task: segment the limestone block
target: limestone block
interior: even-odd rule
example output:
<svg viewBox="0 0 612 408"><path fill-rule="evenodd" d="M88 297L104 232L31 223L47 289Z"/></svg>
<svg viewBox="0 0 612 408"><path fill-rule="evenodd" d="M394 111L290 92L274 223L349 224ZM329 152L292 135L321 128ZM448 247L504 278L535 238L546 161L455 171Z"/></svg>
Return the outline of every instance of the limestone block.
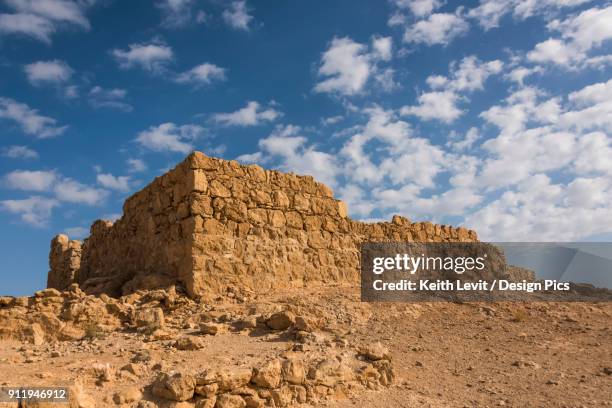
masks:
<svg viewBox="0 0 612 408"><path fill-rule="evenodd" d="M348 210L346 205L347 204L342 201L338 200L337 203L338 208L337 209L339 217L344 218L348 217Z"/></svg>
<svg viewBox="0 0 612 408"><path fill-rule="evenodd" d="M290 203L289 199L286 193L280 190L277 190L273 192L273 202L274 206L280 208L284 209L289 207Z"/></svg>
<svg viewBox="0 0 612 408"><path fill-rule="evenodd" d="M301 229L304 227L302 217L300 213L293 211L289 212L286 212L285 215L286 220L286 224L292 228Z"/></svg>
<svg viewBox="0 0 612 408"><path fill-rule="evenodd" d="M194 152L189 155L186 159L191 169L199 169L207 171L211 171L216 169L216 164L213 158L209 157L204 154L200 152Z"/></svg>
<svg viewBox="0 0 612 408"><path fill-rule="evenodd" d="M310 210L310 203L308 199L306 197L301 194L295 194L293 198L293 207L298 211L302 212L306 212Z"/></svg>
<svg viewBox="0 0 612 408"><path fill-rule="evenodd" d="M206 192L208 186L208 182L204 171L200 169L195 169L188 173L191 175L192 180L190 180L192 183L192 187L194 191L202 192Z"/></svg>
<svg viewBox="0 0 612 408"><path fill-rule="evenodd" d="M286 222L286 220L285 216L283 212L279 210L271 210L269 213L268 218L271 226L274 227L279 228L285 226Z"/></svg>
<svg viewBox="0 0 612 408"><path fill-rule="evenodd" d="M231 193L229 189L217 179L211 181L209 185L210 191L210 195L213 197L220 197L227 198L231 197Z"/></svg>

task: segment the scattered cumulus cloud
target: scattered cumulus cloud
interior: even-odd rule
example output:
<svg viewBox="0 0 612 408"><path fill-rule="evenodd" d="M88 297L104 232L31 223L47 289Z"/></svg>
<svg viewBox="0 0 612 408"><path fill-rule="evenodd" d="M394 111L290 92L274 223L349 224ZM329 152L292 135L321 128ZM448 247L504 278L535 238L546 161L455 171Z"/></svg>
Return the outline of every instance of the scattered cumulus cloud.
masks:
<svg viewBox="0 0 612 408"><path fill-rule="evenodd" d="M110 89L106 89L99 86L95 86L88 92L88 101L91 106L97 109L104 108L116 110L124 112L131 112L133 109L132 105L126 102L127 90L118 88Z"/></svg>
<svg viewBox="0 0 612 408"><path fill-rule="evenodd" d="M22 220L31 225L43 227L47 225L53 209L60 206L64 203L73 203L94 206L102 204L110 194L108 190L94 187L63 176L55 170L14 170L2 176L1 183L2 187L8 189L32 192L37 193L25 199L13 199L0 201L0 209L13 214L19 214ZM118 190L122 187L123 180L120 176L113 187Z"/></svg>
<svg viewBox="0 0 612 408"><path fill-rule="evenodd" d="M55 171L40 171L18 170L14 170L4 176L4 184L9 188L28 191L48 191L58 178Z"/></svg>
<svg viewBox="0 0 612 408"><path fill-rule="evenodd" d="M166 27L173 28L181 27L186 25L193 19L193 8L195 4L195 0L158 0L155 4L162 14L162 25Z"/></svg>
<svg viewBox="0 0 612 408"><path fill-rule="evenodd" d="M155 126L153 126L139 133L136 140L141 146L153 151L162 152L175 152L185 154L191 152L194 148L192 141L198 136L203 133L204 129L197 125L184 125L180 126L170 122Z"/></svg>
<svg viewBox="0 0 612 408"><path fill-rule="evenodd" d="M562 9L575 7L589 2L590 0L511 0L481 0L479 5L471 10L466 14L471 18L476 19L483 29L488 30L498 27L501 19L506 15L511 13L514 18L519 21L538 15L550 15L557 12Z"/></svg>
<svg viewBox="0 0 612 408"><path fill-rule="evenodd" d="M108 196L109 194L108 190L92 187L69 178L64 178L53 186L53 191L56 198L61 201L91 205L91 206L100 205Z"/></svg>
<svg viewBox="0 0 612 408"><path fill-rule="evenodd" d="M222 81L226 80L226 71L225 69L210 63L204 63L177 75L175 81L181 83L190 83L198 85L207 85L215 81Z"/></svg>
<svg viewBox="0 0 612 408"><path fill-rule="evenodd" d="M248 101L245 107L234 112L226 113L217 113L212 116L213 121L225 126L255 126L265 122L273 122L283 114L275 109L274 109L273 105L266 107L262 107L257 101Z"/></svg>
<svg viewBox="0 0 612 408"><path fill-rule="evenodd" d="M391 60L392 56L392 41L391 37L374 37L372 40L372 46L374 55L381 60L386 61Z"/></svg>
<svg viewBox="0 0 612 408"><path fill-rule="evenodd" d="M400 9L404 10L408 10L417 17L424 17L429 15L443 4L443 2L436 0L390 0L394 5Z"/></svg>
<svg viewBox="0 0 612 408"><path fill-rule="evenodd" d="M16 101L10 98L0 97L0 119L8 120L17 124L24 133L43 139L57 136L65 132L68 126L58 126L56 119L39 114L38 110L30 108L28 105Z"/></svg>
<svg viewBox="0 0 612 408"><path fill-rule="evenodd" d="M305 146L307 139L306 137L299 135L301 128L291 125L279 126L267 137L260 139L258 144L260 151L252 154L242 155L236 159L246 163L255 162L264 164L269 162L273 159L279 160L281 170L313 175L319 180L330 185L335 185L335 178L338 171L333 155Z"/></svg>
<svg viewBox="0 0 612 408"><path fill-rule="evenodd" d="M469 24L460 13L453 14L449 13L436 13L430 15L425 19L418 21L412 25L407 27L404 33L403 38L404 42L409 43L432 45L440 44L441 45L447 45L453 40L469 31Z"/></svg>
<svg viewBox="0 0 612 408"><path fill-rule="evenodd" d="M25 199L5 200L0 200L0 208L5 211L14 214L19 215L22 221L30 225L37 227L43 227L47 226L53 209L59 205L58 201L51 198L34 195Z"/></svg>
<svg viewBox="0 0 612 408"><path fill-rule="evenodd" d="M370 77L383 74L380 78L384 84L393 84L392 71L384 71L377 65L381 61L385 62L392 59L392 37L373 37L371 47L354 41L350 37L333 38L327 50L323 53L318 73L322 80L315 85L314 91L321 93L334 93L346 96L354 95L363 91Z"/></svg>
<svg viewBox="0 0 612 408"><path fill-rule="evenodd" d="M232 28L238 30L242 30L247 31L250 29L249 25L253 19L253 16L249 15L249 13L246 2L247 1L241 0L237 1L233 1L228 8L223 11L222 16L224 21Z"/></svg>
<svg viewBox="0 0 612 408"><path fill-rule="evenodd" d="M0 35L16 35L28 37L46 43L51 43L51 36L60 29L76 27L86 31L90 29L90 24L85 14L86 10L94 2L90 1L46 0L5 0L4 3L11 12L0 14Z"/></svg>
<svg viewBox="0 0 612 408"><path fill-rule="evenodd" d="M332 116L324 118L321 119L321 123L326 126L332 125L336 124L340 122L344 119L344 117L340 115L335 115L337 116Z"/></svg>
<svg viewBox="0 0 612 408"><path fill-rule="evenodd" d="M2 156L15 159L36 159L40 156L36 151L26 146L20 145L12 145L2 149Z"/></svg>
<svg viewBox="0 0 612 408"><path fill-rule="evenodd" d="M58 60L53 60L49 61L39 61L25 65L24 70L27 76L28 80L32 85L51 84L58 84L66 82L71 78L73 71L65 62Z"/></svg>
<svg viewBox="0 0 612 408"><path fill-rule="evenodd" d="M609 56L594 56L595 60L588 58L589 52L600 47L603 43L612 39L612 5L605 8L592 8L563 20L552 20L547 26L550 31L561 33L559 38L552 37L537 44L527 55L528 60L537 63L550 63L573 68L576 64L583 63L592 65Z"/></svg>
<svg viewBox="0 0 612 408"><path fill-rule="evenodd" d="M102 186L109 189L118 191L122 192L126 192L130 190L130 176L115 176L109 173L101 173L97 175L97 182Z"/></svg>
<svg viewBox="0 0 612 408"><path fill-rule="evenodd" d="M431 120L435 119L447 123L451 123L464 113L456 105L460 97L456 93L449 91L433 91L424 93L417 97L418 106L405 106L401 108L401 115L414 115L424 120Z"/></svg>
<svg viewBox="0 0 612 408"><path fill-rule="evenodd" d="M128 69L138 67L152 73L158 73L164 71L167 65L173 58L173 50L168 46L163 44L149 43L135 43L129 45L127 50L117 49L112 49L111 54L122 69Z"/></svg>
<svg viewBox="0 0 612 408"><path fill-rule="evenodd" d="M466 93L483 90L485 81L491 76L502 72L503 63L498 60L483 62L479 60L474 56L469 56L462 59L459 63L451 62L449 69L451 73L448 77L441 75L432 75L427 78L426 82L432 90L418 95L417 100L418 104L413 106L403 106L400 111L402 115L413 115L425 120L439 120L446 123L452 123L465 112L457 106L459 102L468 100Z"/></svg>
<svg viewBox="0 0 612 408"><path fill-rule="evenodd" d="M128 168L128 172L132 173L136 173L143 172L147 170L147 166L145 162L141 159L133 158L128 158L126 162L127 162Z"/></svg>

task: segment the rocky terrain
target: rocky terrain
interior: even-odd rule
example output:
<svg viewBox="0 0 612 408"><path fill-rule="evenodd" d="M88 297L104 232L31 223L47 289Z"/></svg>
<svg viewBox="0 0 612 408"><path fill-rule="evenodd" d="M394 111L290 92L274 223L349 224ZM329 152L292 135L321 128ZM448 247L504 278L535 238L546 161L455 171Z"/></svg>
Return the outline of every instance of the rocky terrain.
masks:
<svg viewBox="0 0 612 408"><path fill-rule="evenodd" d="M158 408L355 407L612 407L612 303L464 303L385 303L360 301L360 245L365 242L477 242L476 231L425 222L414 223L398 214L388 222L367 223L349 219L345 204L334 198L332 190L311 178L211 158L195 151L176 167L126 200L121 218L114 223L100 220L93 223L90 236L81 243L61 234L51 241L48 287L29 297L0 297L0 387L68 387L70 408L117 407ZM57 407L57 402L0 402L0 407ZM534 277L530 272L510 268L505 272L518 279Z"/></svg>
<svg viewBox="0 0 612 408"><path fill-rule="evenodd" d="M360 302L358 287L335 286L317 290L297 289L262 295L231 290L211 301L195 301L185 296L181 287L138 292L119 298L87 295L74 284L64 293L51 288L36 293L34 297L0 297L0 386L70 386L70 407L316 407L481 407L510 406L591 407L612 406L612 306L608 303L589 304L585 303L433 303L413 304ZM59 406L55 404L30 403L23 406ZM3 407L18 407L17 403L4 403Z"/></svg>

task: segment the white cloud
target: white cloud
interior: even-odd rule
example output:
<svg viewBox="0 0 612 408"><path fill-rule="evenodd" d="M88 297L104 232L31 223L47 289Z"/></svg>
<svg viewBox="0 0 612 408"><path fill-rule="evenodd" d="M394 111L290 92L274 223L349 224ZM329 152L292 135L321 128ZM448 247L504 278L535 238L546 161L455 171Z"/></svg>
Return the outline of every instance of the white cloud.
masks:
<svg viewBox="0 0 612 408"><path fill-rule="evenodd" d="M2 183L5 187L25 191L48 192L50 196L31 196L27 199L7 200L0 201L0 208L11 213L19 214L24 222L35 225L46 225L51 215L52 209L61 205L61 202L79 203L93 206L101 204L109 196L109 191L89 186L72 179L64 177L54 171L15 170L2 177ZM123 191L126 181L124 177L111 178L105 177L99 178L100 183L112 188Z"/></svg>
<svg viewBox="0 0 612 408"><path fill-rule="evenodd" d="M478 7L471 9L468 13L469 17L477 19L480 25L486 30L488 30L499 26L499 21L503 16L509 12L512 6L512 2L508 0L481 0L480 4Z"/></svg>
<svg viewBox="0 0 612 408"><path fill-rule="evenodd" d="M350 212L363 218L385 218L395 213L442 221L441 216L460 217L468 227L475 227L482 239L501 240L579 239L590 235L612 231L612 210L608 207L612 199L612 139L610 135L612 112L611 93L612 81L590 84L567 95L551 96L537 88L521 87L501 102L484 111L481 116L485 124L484 128L474 126L462 135L453 131L445 143L438 145L416 134L407 122L397 119L397 113L376 106L353 112L368 117L365 122L336 133L336 137L346 139L339 148L323 149L295 126L279 127L270 135L260 141L258 151L238 158L288 170L311 174L337 188L337 194L348 202ZM501 67L486 63L452 64L456 69L450 76L428 81L442 92L469 92L483 88L486 75L500 73ZM492 130L498 132L496 136L485 138Z"/></svg>
<svg viewBox="0 0 612 408"><path fill-rule="evenodd" d="M551 38L537 44L527 55L530 61L541 63L551 63L574 68L576 64L583 62L587 65L597 64L597 60L592 60L587 58L589 52L594 49L600 47L603 43L612 39L612 6L605 8L594 8L586 10L575 16L570 17L562 21L554 20L548 24L548 29L562 33L560 38Z"/></svg>
<svg viewBox="0 0 612 408"><path fill-rule="evenodd" d="M193 150L192 140L203 132L203 128L197 125L185 125L179 126L173 123L169 122L157 126L153 126L146 130L139 133L136 139L142 146L151 150L160 152L164 151L177 152L186 154Z"/></svg>
<svg viewBox="0 0 612 408"><path fill-rule="evenodd" d="M539 63L543 63L550 62L562 65L565 65L584 59L585 55L580 51L573 47L558 39L550 38L545 41L536 44L533 50L529 51L527 55L528 60Z"/></svg>
<svg viewBox="0 0 612 408"><path fill-rule="evenodd" d="M58 60L52 60L50 61L40 61L25 65L24 69L30 83L34 85L39 85L45 83L49 83L56 84L68 81L74 72L65 62Z"/></svg>
<svg viewBox="0 0 612 408"><path fill-rule="evenodd" d="M580 175L590 176L597 175L606 175L608 178L612 176L612 160L609 159L612 157L612 138L608 135L601 132L592 132L581 136L577 142L575 150L575 159L573 163L573 168L576 173Z"/></svg>
<svg viewBox="0 0 612 408"><path fill-rule="evenodd" d="M464 137L458 140L456 139L447 141L447 146L454 150L458 151L462 151L470 149L474 144L478 140L479 140L481 136L478 129L476 127L472 127L466 133Z"/></svg>
<svg viewBox="0 0 612 408"><path fill-rule="evenodd" d="M18 34L25 35L50 44L50 36L55 30L55 28L51 21L35 15L18 13L16 14L0 14L0 33L7 34Z"/></svg>
<svg viewBox="0 0 612 408"><path fill-rule="evenodd" d="M132 158L128 158L127 161L128 168L128 172L133 173L143 172L147 170L147 166L145 162L141 159Z"/></svg>
<svg viewBox="0 0 612 408"><path fill-rule="evenodd" d="M322 55L321 64L318 70L318 75L324 78L314 87L315 92L328 93L336 93L347 96L358 94L363 91L369 78L372 74L383 89L390 90L395 87L392 69L381 69L377 64L382 61L389 61L392 57L392 37L373 37L370 51L366 45L358 43L347 37L333 39L328 48Z"/></svg>
<svg viewBox="0 0 612 408"><path fill-rule="evenodd" d="M5 119L13 121L19 125L24 133L32 135L42 139L57 136L64 133L68 126L57 126L57 121L52 118L40 115L36 109L31 109L28 105L21 103L9 98L0 97L0 119Z"/></svg>
<svg viewBox="0 0 612 408"><path fill-rule="evenodd" d="M420 17L424 17L429 15L435 10L439 8L443 3L438 0L392 0L392 3L396 5L399 9L409 9L415 16Z"/></svg>
<svg viewBox="0 0 612 408"><path fill-rule="evenodd" d="M195 0L158 0L155 4L157 8L159 8L163 15L162 25L173 28L183 26L189 23L192 18L192 9L195 3Z"/></svg>
<svg viewBox="0 0 612 408"><path fill-rule="evenodd" d="M570 241L591 235L609 232L612 226L606 221L612 219L612 208L607 205L612 197L612 190L609 179L576 179L568 184L552 182L550 178L543 174L538 174L517 185L516 189L503 193L501 197L490 202L481 209L469 215L466 219L466 224L477 229L481 239L490 239L514 241Z"/></svg>
<svg viewBox="0 0 612 408"><path fill-rule="evenodd" d="M423 43L429 45L441 44L446 45L456 38L466 33L469 29L469 24L460 14L440 13L430 15L427 19L421 20L409 27L407 27L402 40L408 43Z"/></svg>
<svg viewBox="0 0 612 408"><path fill-rule="evenodd" d="M299 127L289 125L277 127L273 133L267 137L260 140L259 143L260 152L252 154L239 156L237 159L244 162L259 162L266 163L273 159L280 161L280 169L286 171L293 171L297 173L311 175L323 182L329 185L335 185L336 181L335 179L338 172L335 162L334 156L328 153L316 150L312 147L308 147L304 146L307 140L304 136L298 135L301 130Z"/></svg>
<svg viewBox="0 0 612 408"><path fill-rule="evenodd" d="M392 37L374 37L372 40L373 55L378 58L384 61L389 61L392 57Z"/></svg>
<svg viewBox="0 0 612 408"><path fill-rule="evenodd" d="M4 176L3 181L6 186L10 188L27 191L47 192L53 191L59 201L79 202L91 205L96 205L105 198L109 193L105 190L97 189L86 185L69 178L65 178L53 171L44 171L14 170ZM113 187L121 186L125 181L120 176Z"/></svg>
<svg viewBox="0 0 612 408"><path fill-rule="evenodd" d="M65 178L58 182L57 182L53 188L55 194L58 200L68 202L77 203L81 203L89 205L98 205L106 199L109 194L107 190L91 187L69 178Z"/></svg>
<svg viewBox="0 0 612 408"><path fill-rule="evenodd" d="M222 81L226 80L225 69L210 63L203 63L185 72L178 74L175 80L180 83L190 83L207 85L215 81Z"/></svg>
<svg viewBox="0 0 612 408"><path fill-rule="evenodd" d="M157 73L165 70L167 63L173 59L173 52L170 47L163 44L156 44L152 43L146 44L130 44L127 50L115 49L110 52L121 68L126 69L138 67L150 72Z"/></svg>
<svg viewBox="0 0 612 408"><path fill-rule="evenodd" d="M371 70L369 60L366 54L366 46L355 42L347 37L342 38L334 38L331 43L328 50L323 54L322 63L318 71L319 75L328 77L315 86L315 92L338 92L345 95L352 95L361 91L364 87L368 79Z"/></svg>
<svg viewBox="0 0 612 408"><path fill-rule="evenodd" d="M602 45L602 43L612 38L612 5L605 8L593 8L586 10L575 16L559 22L555 21L549 24L550 28L560 31L563 38L568 39L580 49L585 51Z"/></svg>
<svg viewBox="0 0 612 408"><path fill-rule="evenodd" d="M234 112L228 113L217 113L212 116L213 120L225 126L255 126L265 122L271 122L280 117L283 114L271 107L263 109L259 103L254 101L248 101L246 106Z"/></svg>
<svg viewBox="0 0 612 408"><path fill-rule="evenodd" d="M543 72L542 68L538 66L530 68L520 66L513 69L504 76L513 81L522 86L523 86L526 78L532 75Z"/></svg>
<svg viewBox="0 0 612 408"><path fill-rule="evenodd" d="M249 15L246 3L247 2L243 0L233 1L229 8L225 9L222 14L224 22L234 29L248 31L250 27L249 25L253 18L253 16Z"/></svg>
<svg viewBox="0 0 612 408"><path fill-rule="evenodd" d="M134 107L125 101L127 93L127 91L123 89L106 89L99 86L95 86L88 92L88 100L91 106L97 109L100 108L105 108L117 110L125 112L131 112Z"/></svg>
<svg viewBox="0 0 612 408"><path fill-rule="evenodd" d="M39 157L38 153L34 150L26 146L18 145L14 145L3 148L2 153L3 156L11 158L33 159L37 159Z"/></svg>
<svg viewBox="0 0 612 408"><path fill-rule="evenodd" d="M76 26L86 30L90 30L90 24L88 20L85 16L85 10L94 2L86 1L52 0L5 0L4 3L14 13L8 13L0 14L0 33L21 35L30 37L34 39L48 43L52 42L50 36L59 29L65 26Z"/></svg>
<svg viewBox="0 0 612 408"><path fill-rule="evenodd" d="M24 222L37 227L45 227L48 223L52 210L59 205L59 201L47 197L37 196L30 196L29 198L16 200L4 200L0 201L0 206L3 210L14 214L18 214Z"/></svg>
<svg viewBox="0 0 612 408"><path fill-rule="evenodd" d="M130 177L126 176L115 176L109 173L101 173L97 175L97 182L104 187L122 192L126 192L130 190Z"/></svg>
<svg viewBox="0 0 612 408"><path fill-rule="evenodd" d="M580 90L573 92L568 95L569 100L583 106L590 104L604 102L612 100L612 79L604 83L598 83L587 86Z"/></svg>
<svg viewBox="0 0 612 408"><path fill-rule="evenodd" d="M341 115L335 115L337 116L333 116L324 118L321 119L321 123L326 126L333 125L338 123L344 119L345 118Z"/></svg>
<svg viewBox="0 0 612 408"><path fill-rule="evenodd" d="M503 64L500 60L496 60L485 62L481 62L474 56L469 56L462 59L458 66L456 63L452 63L450 69L452 73L452 77L446 82L445 87L456 91L468 91L483 90L485 81L491 76L501 72Z"/></svg>
<svg viewBox="0 0 612 408"><path fill-rule="evenodd" d="M14 189L29 191L48 191L57 180L57 174L53 171L39 171L15 170L4 176L4 181L7 186Z"/></svg>
<svg viewBox="0 0 612 408"><path fill-rule="evenodd" d="M402 115L414 115L424 120L439 120L446 123L451 123L464 113L456 106L459 98L456 93L449 91L444 91L438 92L434 91L421 94L417 97L418 105L414 106L403 106L400 111Z"/></svg>
<svg viewBox="0 0 612 408"><path fill-rule="evenodd" d="M520 20L537 15L549 15L554 13L563 8L568 8L577 6L588 2L591 0L481 0L479 6L472 9L466 14L470 17L476 19L485 30L489 30L498 26L502 17L512 12L514 18Z"/></svg>

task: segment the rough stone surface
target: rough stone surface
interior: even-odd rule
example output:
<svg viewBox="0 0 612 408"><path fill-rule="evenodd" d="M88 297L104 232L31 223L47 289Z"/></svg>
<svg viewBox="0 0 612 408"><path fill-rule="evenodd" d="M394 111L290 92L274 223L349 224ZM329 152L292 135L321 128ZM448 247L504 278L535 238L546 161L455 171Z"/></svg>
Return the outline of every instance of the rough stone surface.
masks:
<svg viewBox="0 0 612 408"><path fill-rule="evenodd" d="M184 374L179 372L171 375L162 372L153 385L152 390L153 395L170 400L177 401L185 401L193 397L195 388L195 379L190 375Z"/></svg>
<svg viewBox="0 0 612 408"><path fill-rule="evenodd" d="M69 240L68 236L61 234L53 238L50 251L49 258L50 271L48 275L47 287L54 288L62 290L68 288L74 282L78 281L78 272L80 268L81 256L81 242L74 240Z"/></svg>
<svg viewBox="0 0 612 408"><path fill-rule="evenodd" d="M359 280L359 244L366 241L476 241L476 232L463 228L435 225L428 222L412 223L405 217L395 216L391 222L369 223L354 221L348 217L346 205L335 198L328 187L310 177L264 169L255 165L243 166L235 162L208 157L196 151L174 168L125 201L122 217L114 223L98 220L91 226L90 235L82 244L63 235L57 236L51 243L48 287L63 289L75 282L88 293L118 295L177 284L184 286L191 297L226 293L233 287L263 293L272 289L327 283L356 284Z"/></svg>

